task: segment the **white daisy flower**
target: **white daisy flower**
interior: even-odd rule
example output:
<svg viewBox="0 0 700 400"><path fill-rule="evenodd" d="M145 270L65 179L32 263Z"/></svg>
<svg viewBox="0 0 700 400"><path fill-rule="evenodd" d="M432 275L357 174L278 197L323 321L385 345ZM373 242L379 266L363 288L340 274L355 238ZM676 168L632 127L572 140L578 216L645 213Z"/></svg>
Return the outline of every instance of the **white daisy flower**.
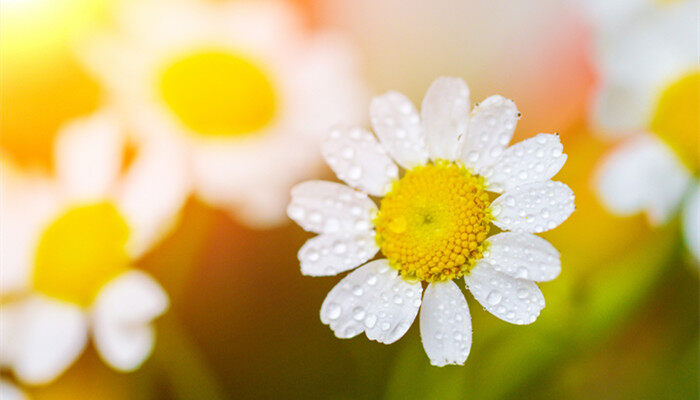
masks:
<svg viewBox="0 0 700 400"><path fill-rule="evenodd" d="M365 89L358 75L353 53L344 41L330 33L306 34L296 13L281 2L232 2L218 3L152 0L127 3L117 15L121 34L95 40L83 53L87 63L108 87L111 97L137 132L150 136L164 136L187 149L197 195L209 204L228 209L253 226L269 226L283 221L290 187L321 165L318 149L323 129L335 122L359 123L364 119Z"/></svg>
<svg viewBox="0 0 700 400"><path fill-rule="evenodd" d="M612 152L602 161L595 177L595 189L603 204L611 213L624 216L645 212L651 225L660 225L668 221L681 207L684 237L689 248L696 259L700 261L700 184L672 150L657 137L646 134L639 134Z"/></svg>
<svg viewBox="0 0 700 400"><path fill-rule="evenodd" d="M546 303L535 281L553 280L560 272L559 252L545 240L532 234L554 229L574 211L574 194L565 184L549 180L562 168L566 158L558 136L544 133L507 148L520 115L513 102L498 95L487 98L470 112L469 89L462 79L442 77L431 85L422 103L420 116L408 98L397 92L389 92L372 100L369 114L379 142L365 129L349 127L334 128L322 149L324 157L339 178L351 186L321 181L307 181L294 187L287 214L306 230L320 234L307 242L299 252L302 274L314 276L334 275L363 265L342 279L324 300L320 316L339 338L350 338L364 332L369 339L388 344L400 339L409 328L420 309L420 329L424 347L433 365L464 364L471 346L471 320L466 300L455 281L462 278L477 301L498 318L517 325L533 323ZM490 236L491 224L504 231ZM384 258L368 262L380 249ZM378 208L369 196L382 197ZM394 161L406 170L402 177ZM489 192L503 194L492 201ZM425 294L421 282L427 283Z"/></svg>
<svg viewBox="0 0 700 400"><path fill-rule="evenodd" d="M188 191L187 182L181 181L184 155L166 141L140 142L134 160L128 165L124 165L123 154L126 139L111 112L103 111L88 118L74 122L59 133L55 149L55 179L27 178L3 164L0 257L2 268L2 288L0 365L10 368L20 381L30 384L46 384L64 371L81 354L90 333L100 356L116 370L129 371L138 368L151 352L154 342L154 332L151 321L166 310L169 302L166 293L148 274L132 268L132 262L150 248L173 226Z"/></svg>
<svg viewBox="0 0 700 400"><path fill-rule="evenodd" d="M700 2L693 0L665 3L660 1L618 0L582 1L583 8L588 10L594 27L595 59L600 77L600 82L592 109L594 121L600 125L602 134L615 135L648 129L658 111L659 100L672 85L685 81L685 85L693 85L686 78L700 73L697 50L700 45L697 29L700 23L698 12Z"/></svg>
<svg viewBox="0 0 700 400"><path fill-rule="evenodd" d="M700 1L694 0L665 3L654 1L596 1L583 3L594 21L598 67L601 82L593 110L595 122L601 125L603 134L614 135L633 133L626 143L614 151L603 161L595 178L595 186L603 205L612 213L624 216L644 211L652 225L659 225L668 221L679 208L683 208L684 233L688 246L696 258L700 261L699 241L700 219L691 217L700 212L692 194L698 188L698 180L692 176L699 171L700 109L700 68L697 51L700 44L696 29L700 24Z"/></svg>

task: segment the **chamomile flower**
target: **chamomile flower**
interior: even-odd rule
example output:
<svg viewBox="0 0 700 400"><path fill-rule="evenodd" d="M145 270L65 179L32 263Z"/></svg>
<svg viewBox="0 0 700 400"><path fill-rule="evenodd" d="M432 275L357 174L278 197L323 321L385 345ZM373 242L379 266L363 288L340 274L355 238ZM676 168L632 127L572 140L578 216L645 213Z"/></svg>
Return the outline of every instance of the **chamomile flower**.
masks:
<svg viewBox="0 0 700 400"><path fill-rule="evenodd" d="M83 351L90 333L100 356L116 370L128 371L138 368L151 352L155 338L151 321L168 309L168 296L151 276L132 267L133 261L154 245L172 227L189 190L178 173L170 173L184 166L178 149L158 141L140 143L134 159L126 166L123 151L126 140L112 113L103 111L70 124L59 133L55 149L55 179L25 176L3 164L2 195L2 230L0 258L2 265L2 288L0 365L11 369L20 381L30 384L46 384L64 371Z"/></svg>
<svg viewBox="0 0 700 400"><path fill-rule="evenodd" d="M601 126L600 132L615 135L629 134L624 144L617 148L603 161L595 178L595 187L603 204L610 212L624 216L644 211L652 225L659 225L668 221L679 209L683 209L683 228L688 247L700 261L700 244L697 236L700 229L700 219L691 217L699 213L695 193L698 187L697 174L700 169L700 142L700 69L697 57L700 1L692 0L673 2L625 1L596 1L584 3L593 17L597 53L596 57L601 83L593 109L593 121Z"/></svg>
<svg viewBox="0 0 700 400"><path fill-rule="evenodd" d="M464 364L473 338L468 304L456 282L463 279L476 300L495 316L513 324L532 324L546 303L535 282L553 280L560 272L559 253L550 243L534 234L559 226L574 210L574 194L565 184L549 180L562 168L566 158L558 136L544 133L507 148L520 115L513 102L497 95L486 98L470 112L469 89L462 79L442 77L431 85L422 103L420 116L408 98L397 92L389 92L372 100L369 113L377 140L370 132L357 127L334 127L321 151L336 175L350 186L324 181L307 181L294 187L287 214L306 230L320 234L307 242L298 252L302 273L313 276L333 275L361 266L342 279L330 292L321 306L320 318L340 338L350 338L364 332L369 339L388 344L400 339L410 327L420 308L420 330L424 348L433 365ZM492 235L492 225L504 231ZM381 198L378 208L370 196ZM383 257L369 262L380 250ZM490 193L503 193L493 201ZM402 175L395 162L406 170Z"/></svg>
<svg viewBox="0 0 700 400"><path fill-rule="evenodd" d="M249 224L262 227L282 222L291 186L322 164L317 150L325 128L336 121L358 123L364 117L365 90L356 69L353 53L344 41L331 33L306 33L293 9L278 2L214 2L147 0L126 4L118 14L119 33L98 39L83 51L86 62L108 88L110 95L136 132L148 136L162 136L187 149L196 194L211 205L228 209Z"/></svg>

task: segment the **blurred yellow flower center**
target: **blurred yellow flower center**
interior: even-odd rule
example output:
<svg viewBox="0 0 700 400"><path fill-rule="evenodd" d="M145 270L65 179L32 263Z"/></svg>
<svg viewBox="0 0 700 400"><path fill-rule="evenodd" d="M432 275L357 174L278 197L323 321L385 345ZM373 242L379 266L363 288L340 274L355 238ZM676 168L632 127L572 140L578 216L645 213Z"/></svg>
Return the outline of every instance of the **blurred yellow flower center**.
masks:
<svg viewBox="0 0 700 400"><path fill-rule="evenodd" d="M33 285L36 290L46 295L83 306L89 306L103 285L127 269L129 259L125 247L129 232L126 221L111 203L102 202L73 208L55 220L44 232L40 240L35 260L33 275Z"/></svg>
<svg viewBox="0 0 700 400"><path fill-rule="evenodd" d="M490 203L488 195L485 190L483 178L472 175L466 168L448 162L440 161L433 165L420 166L408 171L402 179L396 182L389 193L382 199L379 212L375 220L377 242L392 267L396 268L405 279L433 282L458 278L469 272L484 251L484 242L489 231L491 217L488 207Z"/></svg>
<svg viewBox="0 0 700 400"><path fill-rule="evenodd" d="M684 163L693 171L698 172L700 165L700 70L685 75L665 88L660 97L651 123L651 130L660 137L674 149Z"/></svg>
<svg viewBox="0 0 700 400"><path fill-rule="evenodd" d="M231 136L242 135L257 131L269 123L274 117L277 100L272 83L260 67L252 62L238 55L223 51L211 50L190 54L171 63L163 70L160 81L160 92L165 103L187 128L199 134L207 136Z"/></svg>

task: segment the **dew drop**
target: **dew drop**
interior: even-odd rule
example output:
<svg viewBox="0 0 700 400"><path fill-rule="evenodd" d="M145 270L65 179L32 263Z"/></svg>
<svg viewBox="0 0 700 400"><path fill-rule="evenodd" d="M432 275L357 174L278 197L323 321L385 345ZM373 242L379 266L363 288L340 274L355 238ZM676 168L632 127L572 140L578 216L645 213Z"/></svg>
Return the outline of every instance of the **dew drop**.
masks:
<svg viewBox="0 0 700 400"><path fill-rule="evenodd" d="M518 270L516 277L522 279L527 279L529 274L527 268L523 267L520 267Z"/></svg>
<svg viewBox="0 0 700 400"><path fill-rule="evenodd" d="M358 306L353 309L353 318L358 321L360 321L364 319L366 315L366 314L363 308Z"/></svg>
<svg viewBox="0 0 700 400"><path fill-rule="evenodd" d="M500 291L496 290L492 290L488 295L487 298L487 302L491 305L496 305L501 301L502 297L502 295Z"/></svg>
<svg viewBox="0 0 700 400"><path fill-rule="evenodd" d="M360 166L353 166L349 169L348 174L348 178L352 180L358 180L361 178L362 174L362 170Z"/></svg>
<svg viewBox="0 0 700 400"><path fill-rule="evenodd" d="M362 296L362 295L364 292L363 288L361 286L357 285L355 285L352 289L352 293L356 296Z"/></svg>
<svg viewBox="0 0 700 400"><path fill-rule="evenodd" d="M369 314L364 320L365 326L370 329L374 327L377 321L377 316L373 314Z"/></svg>
<svg viewBox="0 0 700 400"><path fill-rule="evenodd" d="M337 254L342 254L346 252L347 248L347 246L343 243L342 243L339 242L334 245L334 252Z"/></svg>
<svg viewBox="0 0 700 400"><path fill-rule="evenodd" d="M338 304L334 303L330 303L328 307L328 317L332 320L334 320L340 317L341 313L341 308Z"/></svg>
<svg viewBox="0 0 700 400"><path fill-rule="evenodd" d="M348 146L344 148L343 149L341 153L342 157L346 159L352 159L354 156L354 150L352 147Z"/></svg>

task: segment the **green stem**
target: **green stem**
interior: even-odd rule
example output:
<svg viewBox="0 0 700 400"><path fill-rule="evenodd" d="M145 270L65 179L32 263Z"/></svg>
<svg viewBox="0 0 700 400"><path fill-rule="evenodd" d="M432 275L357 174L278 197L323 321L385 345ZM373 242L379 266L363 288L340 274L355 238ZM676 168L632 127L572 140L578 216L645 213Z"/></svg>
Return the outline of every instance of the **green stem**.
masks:
<svg viewBox="0 0 700 400"><path fill-rule="evenodd" d="M164 373L167 380L170 393L174 398L192 400L202 399L211 400L226 399L225 392L217 380L215 374L207 364L204 356L176 318L171 314L162 319L159 324L159 334L153 360L156 368Z"/></svg>

